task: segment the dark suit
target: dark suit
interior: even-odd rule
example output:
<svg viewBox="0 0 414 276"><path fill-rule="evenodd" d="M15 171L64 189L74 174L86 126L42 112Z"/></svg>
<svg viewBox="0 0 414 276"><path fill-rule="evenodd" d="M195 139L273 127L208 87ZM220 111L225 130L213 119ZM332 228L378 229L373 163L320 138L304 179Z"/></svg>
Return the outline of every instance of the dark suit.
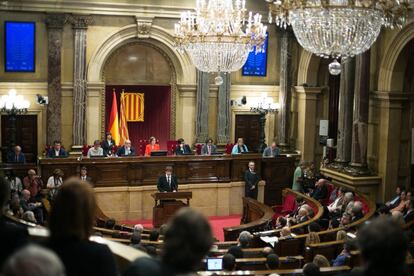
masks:
<svg viewBox="0 0 414 276"><path fill-rule="evenodd" d="M10 163L24 163L26 162L25 157L26 156L22 153L21 153L18 155L15 154L15 152L10 152L8 156L7 157L7 162Z"/></svg>
<svg viewBox="0 0 414 276"><path fill-rule="evenodd" d="M255 173L250 172L250 170L246 170L245 175L244 173L245 189L245 197L249 197L255 199L257 199L258 192L258 188L259 176ZM255 187L253 190L251 189L254 185Z"/></svg>
<svg viewBox="0 0 414 276"><path fill-rule="evenodd" d="M107 156L112 154L112 150L115 145L115 141L113 140L111 140L112 142L110 146L107 140L103 140L105 141L102 141L101 146L102 147L104 156Z"/></svg>
<svg viewBox="0 0 414 276"><path fill-rule="evenodd" d="M189 146L190 145L185 144L181 150L181 148L178 144L176 150L175 152L177 156L178 155L191 154L192 152Z"/></svg>
<svg viewBox="0 0 414 276"><path fill-rule="evenodd" d="M90 176L86 176L86 180L84 180L82 181L86 181L92 184L92 178ZM82 180L82 176L80 176L81 180Z"/></svg>
<svg viewBox="0 0 414 276"><path fill-rule="evenodd" d="M171 184L168 183L166 175L165 174L161 176L160 176L158 180L157 187L160 192L173 192L174 190L178 191L178 185L177 178L173 175L171 175Z"/></svg>
<svg viewBox="0 0 414 276"><path fill-rule="evenodd" d="M127 156L125 155L125 146L122 146L122 147L118 149L116 155L117 153L117 156ZM135 149L136 148L132 147L131 146L129 155L126 155L129 156L133 156L137 155L135 153Z"/></svg>
<svg viewBox="0 0 414 276"><path fill-rule="evenodd" d="M405 223L408 223L414 220L414 211L408 211L407 214L404 215L404 219Z"/></svg>
<svg viewBox="0 0 414 276"><path fill-rule="evenodd" d="M57 155L56 157L55 150L54 148L50 149L49 150L47 156L47 157L52 158L67 157L68 155L66 151L65 151L62 147L59 151L58 157Z"/></svg>
<svg viewBox="0 0 414 276"><path fill-rule="evenodd" d="M206 144L204 144L201 150L201 154L204 155L208 155L209 153L208 149L208 145ZM210 154L212 153L216 153L216 146L212 144L211 147Z"/></svg>

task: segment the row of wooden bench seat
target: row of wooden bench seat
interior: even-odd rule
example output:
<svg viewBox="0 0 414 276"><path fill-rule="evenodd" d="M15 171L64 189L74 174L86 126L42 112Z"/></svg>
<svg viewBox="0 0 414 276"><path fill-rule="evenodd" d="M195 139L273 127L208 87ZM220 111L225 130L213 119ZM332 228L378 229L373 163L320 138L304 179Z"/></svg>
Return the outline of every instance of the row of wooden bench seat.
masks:
<svg viewBox="0 0 414 276"><path fill-rule="evenodd" d="M222 275L268 275L274 273L278 275L303 275L303 269L278 269L276 270L269 270L243 271L239 270L235 271L202 271L198 272L199 276ZM337 275L349 271L351 268L347 266L339 266L337 267L333 267L321 268L321 274L326 276Z"/></svg>

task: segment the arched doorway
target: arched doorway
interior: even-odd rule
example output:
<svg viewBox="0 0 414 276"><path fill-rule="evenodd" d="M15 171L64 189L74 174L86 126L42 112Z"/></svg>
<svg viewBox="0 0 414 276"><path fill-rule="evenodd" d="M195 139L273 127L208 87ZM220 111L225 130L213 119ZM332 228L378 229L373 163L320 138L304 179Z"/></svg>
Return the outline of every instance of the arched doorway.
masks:
<svg viewBox="0 0 414 276"><path fill-rule="evenodd" d="M138 145L140 140L147 139L151 136L155 136L159 139L161 148L166 150L166 144L171 136L170 128L171 124L171 106L173 101L172 84L176 83L176 74L171 62L162 50L151 44L138 41L132 41L115 50L107 60L104 66L103 73L103 77L105 84L105 127L108 128L108 123L112 100L113 90L116 94L119 105L119 97L122 91L129 93L140 93L144 94L143 108L144 118L143 122L128 122L129 135L133 145Z"/></svg>

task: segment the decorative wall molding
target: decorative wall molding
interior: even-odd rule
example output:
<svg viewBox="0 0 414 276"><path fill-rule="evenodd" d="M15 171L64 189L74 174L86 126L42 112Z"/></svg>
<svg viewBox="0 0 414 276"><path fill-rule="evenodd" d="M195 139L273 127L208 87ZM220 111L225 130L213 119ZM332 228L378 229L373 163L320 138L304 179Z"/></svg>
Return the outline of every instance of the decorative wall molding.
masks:
<svg viewBox="0 0 414 276"><path fill-rule="evenodd" d="M136 36L141 39L149 38L152 25L153 21L153 18L149 19L143 19L137 16L135 16L137 27L137 32Z"/></svg>

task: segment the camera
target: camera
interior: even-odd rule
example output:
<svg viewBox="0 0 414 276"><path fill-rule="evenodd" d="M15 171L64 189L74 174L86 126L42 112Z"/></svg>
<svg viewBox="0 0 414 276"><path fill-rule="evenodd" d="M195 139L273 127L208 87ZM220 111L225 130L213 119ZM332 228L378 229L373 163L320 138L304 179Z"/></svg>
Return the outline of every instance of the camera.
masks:
<svg viewBox="0 0 414 276"><path fill-rule="evenodd" d="M48 98L47 96L43 96L39 94L36 95L36 100L37 104L42 105L47 105L48 103Z"/></svg>

